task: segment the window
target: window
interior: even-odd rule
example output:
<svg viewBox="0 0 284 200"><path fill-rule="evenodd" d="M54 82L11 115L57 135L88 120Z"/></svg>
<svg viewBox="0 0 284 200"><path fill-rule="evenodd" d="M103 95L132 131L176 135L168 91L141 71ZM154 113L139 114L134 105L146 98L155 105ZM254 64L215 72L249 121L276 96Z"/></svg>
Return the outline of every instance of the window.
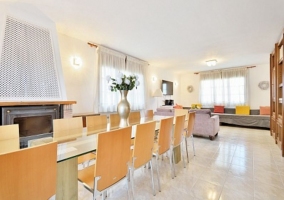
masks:
<svg viewBox="0 0 284 200"><path fill-rule="evenodd" d="M99 108L99 112L117 112L117 105L120 100L120 92L111 92L109 89L108 84L106 79L107 75L112 76L110 77L115 78L119 72L120 72L126 75L134 74L138 76L139 78L140 85L129 92L127 98L130 104L131 110L140 110L145 108L145 97L144 70L146 63L137 59L127 56L123 54L104 47L99 47L98 53L99 63Z"/></svg>
<svg viewBox="0 0 284 200"><path fill-rule="evenodd" d="M200 74L200 101L203 107L212 107L215 105L224 105L227 107L234 107L237 105L244 105L248 104L248 94L247 96L248 91L247 86L248 72L247 67L243 69L236 69L226 70L215 72L208 72Z"/></svg>

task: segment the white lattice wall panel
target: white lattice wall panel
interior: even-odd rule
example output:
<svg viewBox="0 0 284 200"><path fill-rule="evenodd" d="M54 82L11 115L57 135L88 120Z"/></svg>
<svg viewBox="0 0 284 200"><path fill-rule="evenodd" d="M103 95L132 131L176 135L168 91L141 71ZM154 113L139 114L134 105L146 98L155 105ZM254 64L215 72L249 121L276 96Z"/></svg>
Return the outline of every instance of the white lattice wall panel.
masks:
<svg viewBox="0 0 284 200"><path fill-rule="evenodd" d="M36 100L43 99L41 100L60 99L60 90L53 52L52 43L49 30L8 16L6 20L5 30L0 63L0 100Z"/></svg>

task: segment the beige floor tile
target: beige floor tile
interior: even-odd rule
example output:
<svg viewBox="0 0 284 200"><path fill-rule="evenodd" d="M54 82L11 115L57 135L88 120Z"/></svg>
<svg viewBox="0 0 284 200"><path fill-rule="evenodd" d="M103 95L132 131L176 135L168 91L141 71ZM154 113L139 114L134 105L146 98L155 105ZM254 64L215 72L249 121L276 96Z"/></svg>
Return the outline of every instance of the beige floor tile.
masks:
<svg viewBox="0 0 284 200"><path fill-rule="evenodd" d="M243 178L248 178L253 179L254 175L253 169L252 167L248 167L236 165L232 164L229 171L230 174L236 176Z"/></svg>
<svg viewBox="0 0 284 200"><path fill-rule="evenodd" d="M232 165L236 165L244 167L251 167L252 169L253 165L253 160L249 158L244 157L240 157L234 156L232 160Z"/></svg>
<svg viewBox="0 0 284 200"><path fill-rule="evenodd" d="M254 195L255 193L255 199L258 200L283 200L284 198L284 190L267 184L261 183L255 185L255 190Z"/></svg>
<svg viewBox="0 0 284 200"><path fill-rule="evenodd" d="M192 190L191 191L192 196L196 197L198 199L218 200L222 189L222 187L202 180L198 180L196 184L194 185Z"/></svg>
<svg viewBox="0 0 284 200"><path fill-rule="evenodd" d="M208 168L208 170L204 171L199 178L200 179L205 180L203 181L207 181L216 185L223 186L224 183L226 179L228 172L221 171L219 170L215 170Z"/></svg>
<svg viewBox="0 0 284 200"><path fill-rule="evenodd" d="M230 189L234 190L233 189L239 188L237 189L241 191L245 194L248 195L253 193L254 191L254 184L253 179L240 177L236 176L230 174L226 180L225 185L224 183L224 188Z"/></svg>
<svg viewBox="0 0 284 200"><path fill-rule="evenodd" d="M244 193L241 191L237 189L231 189L223 188L222 192L221 193L220 199L218 200L254 200L254 194Z"/></svg>

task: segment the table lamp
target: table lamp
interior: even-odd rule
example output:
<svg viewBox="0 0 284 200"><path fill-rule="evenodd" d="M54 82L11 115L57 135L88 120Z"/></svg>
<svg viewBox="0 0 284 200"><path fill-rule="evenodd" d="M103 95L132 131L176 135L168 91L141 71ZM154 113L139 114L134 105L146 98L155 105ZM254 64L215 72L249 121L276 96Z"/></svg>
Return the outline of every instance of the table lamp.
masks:
<svg viewBox="0 0 284 200"><path fill-rule="evenodd" d="M161 89L156 89L156 90L153 95L153 97L163 97L163 93L162 93ZM156 99L157 103L157 109L158 107L158 99Z"/></svg>

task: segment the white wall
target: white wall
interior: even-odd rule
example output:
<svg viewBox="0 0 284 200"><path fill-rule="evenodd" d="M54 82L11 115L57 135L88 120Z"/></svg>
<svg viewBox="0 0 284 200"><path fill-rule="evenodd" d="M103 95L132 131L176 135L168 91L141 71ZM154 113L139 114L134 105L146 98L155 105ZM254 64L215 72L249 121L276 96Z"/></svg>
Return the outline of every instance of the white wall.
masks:
<svg viewBox="0 0 284 200"><path fill-rule="evenodd" d="M179 89L180 96L180 100L179 104L183 106L184 107L189 107L194 103L199 103L199 75L192 73L188 73L184 74L181 74L180 77L180 81L181 83ZM193 90L190 94L187 89L188 86L193 86Z"/></svg>
<svg viewBox="0 0 284 200"><path fill-rule="evenodd" d="M96 48L91 48L87 43L82 41L59 33L58 36L59 43L60 53L65 84L67 97L68 100L73 100L77 101L77 104L73 105L73 113L79 113L94 112L95 108L94 104L94 100L96 89L95 85L96 69ZM77 69L72 66L72 58L76 56L82 59L82 66Z"/></svg>
<svg viewBox="0 0 284 200"><path fill-rule="evenodd" d="M258 65L254 68L249 69L249 81L250 79L249 92L250 104L249 104L252 109L259 109L259 106L270 106L270 91L269 89L265 90L261 90L258 86L259 82L264 81L269 81L270 83L270 69L269 64L266 64L262 65ZM268 57L267 55L267 59L268 61Z"/></svg>
<svg viewBox="0 0 284 200"><path fill-rule="evenodd" d="M269 89L267 90L261 90L258 86L259 82L262 81L269 81L270 76L269 73L269 64L265 64L261 65L258 65L254 68L250 68L249 71L249 106L253 109L259 109L259 106L269 106L270 104L270 93ZM180 77L181 82L179 90L180 90L180 104L186 107L190 107L192 103L198 103L199 101L199 75L196 75L192 73L187 73L185 74L181 74ZM191 85L194 87L194 91L190 94L187 90L187 86L188 86Z"/></svg>

